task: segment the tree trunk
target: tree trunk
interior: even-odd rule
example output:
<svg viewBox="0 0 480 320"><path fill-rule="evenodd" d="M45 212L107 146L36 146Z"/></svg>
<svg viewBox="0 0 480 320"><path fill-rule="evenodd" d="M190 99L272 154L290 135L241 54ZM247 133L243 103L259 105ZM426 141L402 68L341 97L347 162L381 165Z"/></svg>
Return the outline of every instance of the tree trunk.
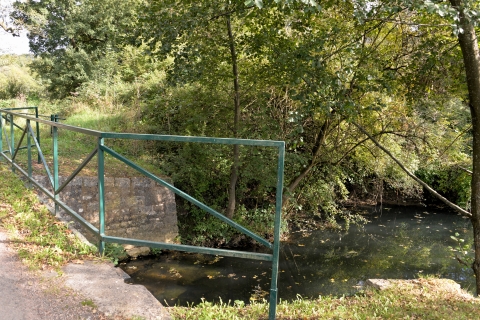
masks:
<svg viewBox="0 0 480 320"><path fill-rule="evenodd" d="M307 177L311 170L317 163L317 161L322 151L322 147L327 137L327 131L330 129L332 122L331 116L336 112L332 111L330 115L324 122L320 128L315 140L315 143L312 150L311 154L311 158L307 166L299 173L294 177L286 188L283 194L283 200L282 198L283 208L288 207L291 196L302 180Z"/></svg>
<svg viewBox="0 0 480 320"><path fill-rule="evenodd" d="M471 111L473 139L473 170L471 184L472 201L471 202L471 215L470 219L473 227L474 239L475 258L472 266L476 279L476 288L477 296L480 292L480 125L479 121L480 111L480 56L477 39L474 27L465 17L462 5L463 1L459 0L450 0L451 4L460 12L460 20L459 25L464 31L458 35L458 39L462 52L466 74L467 83L469 95L469 106Z"/></svg>
<svg viewBox="0 0 480 320"><path fill-rule="evenodd" d="M236 54L233 34L232 32L230 16L226 15L226 21L229 40L232 64L232 68L234 89L234 117L233 134L235 138L238 138L239 131L240 111L240 98L239 77L237 65L237 58ZM236 186L238 178L239 162L239 156L240 154L239 145L233 145L233 163L231 167L230 181L228 193L228 205L226 215L228 218L232 218L236 207Z"/></svg>

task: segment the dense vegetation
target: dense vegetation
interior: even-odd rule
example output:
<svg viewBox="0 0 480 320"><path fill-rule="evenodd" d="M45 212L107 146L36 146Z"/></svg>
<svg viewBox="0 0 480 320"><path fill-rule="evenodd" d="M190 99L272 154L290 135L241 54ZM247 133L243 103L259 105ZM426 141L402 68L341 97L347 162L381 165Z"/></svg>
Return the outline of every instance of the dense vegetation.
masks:
<svg viewBox="0 0 480 320"><path fill-rule="evenodd" d="M17 2L12 16L14 25L28 30L33 57L3 56L0 65L0 99L20 98L47 105L66 116L82 105L105 113L130 116L137 132L165 134L284 140L287 145L284 198L285 219L293 222L300 216L307 221L320 220L332 226L342 219L349 223L361 220L342 206L346 201L360 199L379 200L388 192L410 197L421 194L422 187L408 177L396 163L422 179L473 217L472 224L479 218L477 200L471 198L471 170L475 152L476 106L473 83L476 76L464 71L476 71L465 57L480 60L478 53L468 56L466 49L475 48L478 40L468 42L467 35L475 36L479 4L474 1L324 1L320 6L314 1L180 1L45 0ZM268 150L234 147L208 147L191 144L146 145L144 150L152 154L164 174L169 175L178 187L229 216L248 225L267 226L271 223L271 209L275 188L275 162ZM182 212L183 241L218 245L236 239L232 231L185 203ZM391 155L382 152L376 145L385 148Z"/></svg>

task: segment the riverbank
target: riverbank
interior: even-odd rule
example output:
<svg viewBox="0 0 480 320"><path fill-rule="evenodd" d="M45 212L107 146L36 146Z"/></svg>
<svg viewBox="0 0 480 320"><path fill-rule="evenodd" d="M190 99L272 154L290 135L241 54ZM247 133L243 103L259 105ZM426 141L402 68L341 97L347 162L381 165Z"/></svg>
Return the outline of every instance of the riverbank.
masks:
<svg viewBox="0 0 480 320"><path fill-rule="evenodd" d="M120 269L114 268L112 264L104 261L80 261L68 264L62 268L60 273L50 269L32 271L23 265L16 252L11 247L12 242L7 236L5 230L0 229L0 299L1 319L6 320L70 319L113 320L144 319L171 319L166 310L143 286L128 286L124 281L125 276Z"/></svg>
<svg viewBox="0 0 480 320"><path fill-rule="evenodd" d="M451 280L430 278L391 281L391 286L380 290L369 287L356 296L340 298L321 297L309 301L300 297L291 302L280 302L278 306L277 319L459 319L474 319L480 306L480 300L461 290L458 284ZM59 277L50 271L33 273L21 264L15 253L6 248L7 239L0 232L0 272L4 275L0 279L0 301L3 319L23 319L27 320L48 319L86 319L99 320L156 319L155 317L129 317L120 315L114 305L108 305L112 313L104 312L98 301L90 295L79 293L64 285L61 280L68 276ZM174 319L268 319L268 304L261 301L246 305L236 302L214 304L205 302L197 306L187 307L173 307L167 308ZM85 284L87 288L95 288L89 273L90 283ZM122 290L115 290L118 295L127 296ZM136 286L129 286L129 295L134 295L130 290ZM151 310L151 305L145 305L145 310Z"/></svg>
<svg viewBox="0 0 480 320"><path fill-rule="evenodd" d="M431 278L427 277L413 280L389 280L389 286L384 286L380 289L369 287L357 295L349 297L334 298L330 296L309 300L299 297L295 300L290 302L280 302L277 309L277 320L296 319L326 319L457 319L476 319L480 305L480 300L460 289L460 286L451 280ZM195 307L181 307L171 308L170 311L174 319L249 319L253 320L262 319L267 319L268 305L264 302L254 302L247 306L237 302L225 302L214 305L208 302L204 302Z"/></svg>
<svg viewBox="0 0 480 320"><path fill-rule="evenodd" d="M0 285L0 306L4 312L0 318L5 320L16 319L123 319L170 319L168 312L143 286L134 286L124 283L128 276L122 270L117 268L107 259L99 256L95 247L79 239L65 224L54 217L39 200L33 190L25 188L22 181L5 166L0 165L0 271L2 275Z"/></svg>

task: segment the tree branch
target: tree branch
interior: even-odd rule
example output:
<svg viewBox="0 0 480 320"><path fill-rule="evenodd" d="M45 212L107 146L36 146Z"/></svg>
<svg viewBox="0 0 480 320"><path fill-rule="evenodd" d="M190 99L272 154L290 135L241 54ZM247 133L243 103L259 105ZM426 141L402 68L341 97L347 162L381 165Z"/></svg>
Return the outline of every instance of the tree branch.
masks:
<svg viewBox="0 0 480 320"><path fill-rule="evenodd" d="M456 166L459 168L470 175L474 174L473 173L472 171L468 169L458 165Z"/></svg>
<svg viewBox="0 0 480 320"><path fill-rule="evenodd" d="M411 22L405 22L400 20L392 19L380 19L376 18L378 19L366 19L365 21L369 22L372 21L377 21L393 23L399 25L415 26L422 27L451 27L451 24L427 24Z"/></svg>
<svg viewBox="0 0 480 320"><path fill-rule="evenodd" d="M9 33L13 35L11 36L18 37L20 36L18 32L19 31L13 28L14 27L9 27L4 21L0 21L0 28L1 28L8 33Z"/></svg>
<svg viewBox="0 0 480 320"><path fill-rule="evenodd" d="M352 123L371 140L374 144L388 155L391 159L395 161L400 168L409 176L426 189L433 195L444 203L451 208L463 215L470 218L472 214L455 204L451 202L437 192L431 187L426 183L417 177L409 170L390 152L384 147L370 134L360 125L353 121Z"/></svg>

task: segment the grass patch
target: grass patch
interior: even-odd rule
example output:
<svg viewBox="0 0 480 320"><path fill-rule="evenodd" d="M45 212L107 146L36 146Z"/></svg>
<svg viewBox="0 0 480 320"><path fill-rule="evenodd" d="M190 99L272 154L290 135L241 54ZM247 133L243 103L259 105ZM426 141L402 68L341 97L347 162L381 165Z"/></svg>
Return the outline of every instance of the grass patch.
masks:
<svg viewBox="0 0 480 320"><path fill-rule="evenodd" d="M8 231L13 245L23 260L30 268L35 269L53 268L58 269L69 261L94 258L97 252L96 248L81 241L70 231L64 223L57 220L39 201L34 191L26 188L21 180L3 163L0 167L0 223Z"/></svg>
<svg viewBox="0 0 480 320"><path fill-rule="evenodd" d="M97 307L94 302L90 299L88 299L81 302L82 307L83 306L87 306L96 309L94 308L98 308Z"/></svg>
<svg viewBox="0 0 480 320"><path fill-rule="evenodd" d="M111 110L106 114L94 109L90 109L85 106L76 113L62 118L59 122L70 125L105 132L120 132L143 133L141 125L137 121L133 121L136 115L120 110ZM96 137L60 128L58 128L59 171L61 176L69 176L95 148L98 142ZM105 145L111 148L156 175L162 175L158 168L158 157L154 151L155 142L150 141L115 139L105 139ZM106 176L116 176L131 177L142 176L142 174L106 154L105 172ZM53 169L53 143L50 125L39 124L42 152L52 172ZM82 171L79 175L86 176L97 176L97 161L95 157ZM36 164L37 154L36 146L32 146L32 158L35 162L33 169L34 174L45 175L45 170L41 164ZM25 170L27 166L27 150L19 150L16 160ZM23 132L16 127L14 133L15 148ZM22 128L25 128L25 119L15 118L14 122ZM8 137L10 137L9 124L7 127ZM21 145L26 147L26 138ZM32 126L36 131L33 121Z"/></svg>
<svg viewBox="0 0 480 320"><path fill-rule="evenodd" d="M352 297L343 297L339 298L328 296L315 299L304 299L300 297L293 301L288 302L282 301L277 306L277 319L476 319L480 305L480 299L476 299L460 290L457 284L451 280L430 278L405 281L395 281L390 288L380 291L370 288ZM223 303L213 304L206 301L194 307L170 307L169 311L175 319L214 319L218 320L225 319L268 319L268 305L267 301L253 303L245 306L241 300L233 303Z"/></svg>

